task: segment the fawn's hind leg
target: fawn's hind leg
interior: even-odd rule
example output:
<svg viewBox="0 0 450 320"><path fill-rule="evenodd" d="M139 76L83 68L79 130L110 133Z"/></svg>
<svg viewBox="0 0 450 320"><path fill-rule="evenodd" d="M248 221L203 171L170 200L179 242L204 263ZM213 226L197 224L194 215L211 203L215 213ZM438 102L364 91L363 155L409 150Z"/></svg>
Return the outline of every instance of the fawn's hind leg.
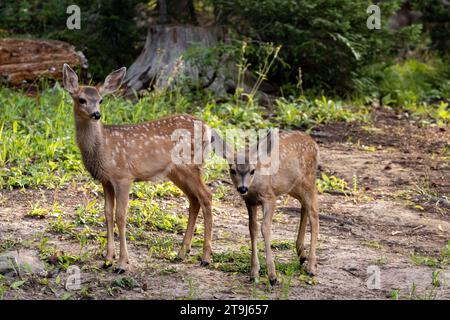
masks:
<svg viewBox="0 0 450 320"><path fill-rule="evenodd" d="M192 239L198 214L200 209L200 205L198 200L194 195L187 194L189 201L189 212L188 223L186 231L183 240L182 246L178 253L178 258L183 260L186 256L186 254L190 252L191 248Z"/></svg>
<svg viewBox="0 0 450 320"><path fill-rule="evenodd" d="M301 215L299 229L296 244L297 253L300 258L300 262L303 263L306 259L304 244L304 240L307 222L307 218L309 218L311 229L311 239L309 255L308 257L307 272L313 276L316 272L316 251L319 229L318 205L317 200L317 191L314 183L308 184L303 183L291 194L300 201L302 206L301 209Z"/></svg>
<svg viewBox="0 0 450 320"><path fill-rule="evenodd" d="M311 238L310 249L308 258L308 262L306 270L311 275L316 275L316 250L318 238L319 228L318 204L317 199L317 192L314 184L308 188L307 187L302 195L302 215L303 213L303 207L305 210L305 215L307 215L309 219L311 227Z"/></svg>
<svg viewBox="0 0 450 320"><path fill-rule="evenodd" d="M204 219L204 241L202 261L201 263L204 267L210 263L212 251L211 247L212 237L212 212L211 208L212 198L212 194L202 180L199 168L186 167L182 168L178 168L171 174L170 179L188 196L190 203L188 226L183 242L183 246L178 255L181 259L185 257L186 249L190 249L192 237L194 229L200 206L202 208Z"/></svg>
<svg viewBox="0 0 450 320"><path fill-rule="evenodd" d="M304 241L306 230L306 229L308 214L305 204L302 203L300 198L298 199L302 204L301 209L301 214L300 221L297 238L296 243L296 248L297 254L300 260L300 263L303 264L306 260Z"/></svg>

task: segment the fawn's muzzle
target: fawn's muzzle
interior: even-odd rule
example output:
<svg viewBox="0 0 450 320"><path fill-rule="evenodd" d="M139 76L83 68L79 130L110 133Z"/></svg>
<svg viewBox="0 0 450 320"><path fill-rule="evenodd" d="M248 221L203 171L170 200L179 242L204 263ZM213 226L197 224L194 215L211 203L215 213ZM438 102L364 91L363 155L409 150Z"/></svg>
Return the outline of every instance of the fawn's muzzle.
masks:
<svg viewBox="0 0 450 320"><path fill-rule="evenodd" d="M91 117L92 119L99 120L101 117L101 113L98 111L97 111L93 113L92 112Z"/></svg>
<svg viewBox="0 0 450 320"><path fill-rule="evenodd" d="M248 192L248 188L244 186L241 186L237 188L237 191L241 194L246 194Z"/></svg>

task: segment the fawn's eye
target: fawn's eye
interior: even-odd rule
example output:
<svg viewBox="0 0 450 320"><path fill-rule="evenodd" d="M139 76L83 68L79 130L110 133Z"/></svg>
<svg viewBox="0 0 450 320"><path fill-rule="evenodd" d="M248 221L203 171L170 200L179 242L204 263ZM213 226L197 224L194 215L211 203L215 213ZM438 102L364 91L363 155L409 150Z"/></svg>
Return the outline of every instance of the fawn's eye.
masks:
<svg viewBox="0 0 450 320"><path fill-rule="evenodd" d="M81 104L85 104L86 102L86 100L82 98L79 98L79 103Z"/></svg>
<svg viewBox="0 0 450 320"><path fill-rule="evenodd" d="M101 99L100 98L99 104L102 104L103 100Z"/></svg>
<svg viewBox="0 0 450 320"><path fill-rule="evenodd" d="M232 175L236 175L236 170L232 169L230 169L230 171Z"/></svg>
<svg viewBox="0 0 450 320"><path fill-rule="evenodd" d="M255 174L255 170L253 170L255 169L251 170L250 175L254 175Z"/></svg>

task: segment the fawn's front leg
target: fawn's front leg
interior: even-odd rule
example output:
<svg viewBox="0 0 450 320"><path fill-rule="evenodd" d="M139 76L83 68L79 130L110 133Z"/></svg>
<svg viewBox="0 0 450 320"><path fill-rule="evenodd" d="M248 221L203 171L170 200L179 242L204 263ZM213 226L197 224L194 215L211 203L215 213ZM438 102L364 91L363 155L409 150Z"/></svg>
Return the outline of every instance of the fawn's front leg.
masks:
<svg viewBox="0 0 450 320"><path fill-rule="evenodd" d="M256 281L259 276L259 272L260 268L258 256L257 239L258 224L257 219L257 206L246 203L247 208L249 217L249 228L251 240L251 246L252 250L251 257L251 268L250 281Z"/></svg>
<svg viewBox="0 0 450 320"><path fill-rule="evenodd" d="M271 229L272 221L275 210L275 205L276 201L273 199L263 201L263 211L264 215L261 229L265 244L266 262L268 270L270 283L272 286L276 284L277 280L277 276L274 262L271 247Z"/></svg>
<svg viewBox="0 0 450 320"><path fill-rule="evenodd" d="M114 232L114 217L115 205L116 201L115 198L115 194L113 186L109 183L103 183L104 194L105 202L105 217L107 229L107 242L106 255L105 260L104 267L108 267L112 265L115 255Z"/></svg>
<svg viewBox="0 0 450 320"><path fill-rule="evenodd" d="M126 237L126 222L127 210L129 198L129 193L131 182L127 181L123 181L115 185L116 203L116 222L119 230L120 248L120 254L118 264L114 272L119 274L124 273L126 269L125 265L129 262L129 257L127 248Z"/></svg>
<svg viewBox="0 0 450 320"><path fill-rule="evenodd" d="M191 248L192 239L195 227L196 220L200 209L200 205L197 198L193 196L188 196L189 202L189 213L187 230L183 239L182 247L180 249L178 253L178 258L182 260L186 258L186 254L190 252Z"/></svg>

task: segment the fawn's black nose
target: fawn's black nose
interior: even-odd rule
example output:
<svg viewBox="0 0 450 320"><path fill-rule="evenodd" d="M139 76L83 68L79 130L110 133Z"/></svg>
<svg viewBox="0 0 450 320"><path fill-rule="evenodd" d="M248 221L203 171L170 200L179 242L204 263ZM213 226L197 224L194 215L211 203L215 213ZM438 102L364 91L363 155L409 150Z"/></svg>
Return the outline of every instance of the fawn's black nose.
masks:
<svg viewBox="0 0 450 320"><path fill-rule="evenodd" d="M237 191L241 194L246 194L248 192L248 188L244 186L241 186L237 188Z"/></svg>
<svg viewBox="0 0 450 320"><path fill-rule="evenodd" d="M92 119L99 120L101 117L101 113L98 111L97 111L93 113L92 112L91 117Z"/></svg>

